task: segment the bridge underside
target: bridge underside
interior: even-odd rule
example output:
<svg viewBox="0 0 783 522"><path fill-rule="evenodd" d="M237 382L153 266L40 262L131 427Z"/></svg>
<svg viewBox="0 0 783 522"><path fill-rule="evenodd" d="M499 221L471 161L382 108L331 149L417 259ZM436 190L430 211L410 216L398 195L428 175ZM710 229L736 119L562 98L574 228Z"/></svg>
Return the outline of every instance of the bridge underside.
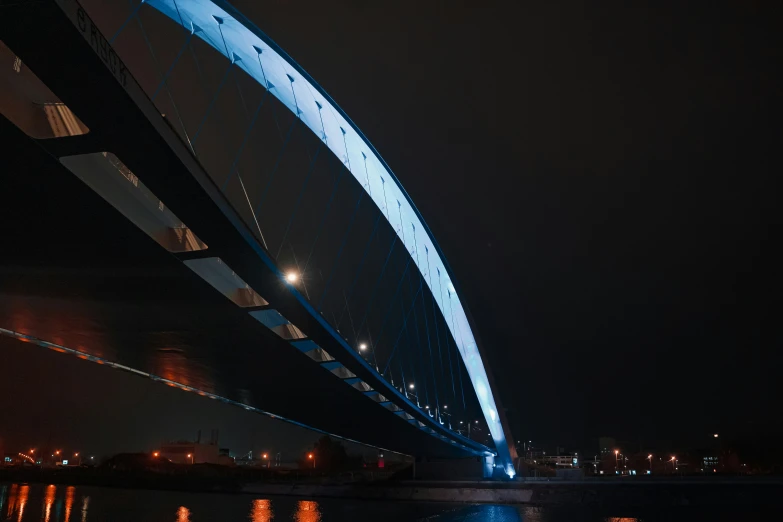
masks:
<svg viewBox="0 0 783 522"><path fill-rule="evenodd" d="M460 446L422 430L416 416L409 420L383 407L281 338L208 284L183 262L199 255L174 255L160 246L61 164L59 157L108 151L116 155L210 247L204 253L219 257L279 311L365 382L395 398L396 389L383 390L364 363L343 358L340 346L296 300L228 218L163 135L169 129L154 126L54 4L5 8L0 24L4 41L55 92L91 130L86 135L34 141L1 115L0 126L6 152L0 160L0 194L0 231L4 242L0 259L0 328L42 339L281 416L335 435L406 454L439 457L462 457L486 453L482 445L463 439Z"/></svg>

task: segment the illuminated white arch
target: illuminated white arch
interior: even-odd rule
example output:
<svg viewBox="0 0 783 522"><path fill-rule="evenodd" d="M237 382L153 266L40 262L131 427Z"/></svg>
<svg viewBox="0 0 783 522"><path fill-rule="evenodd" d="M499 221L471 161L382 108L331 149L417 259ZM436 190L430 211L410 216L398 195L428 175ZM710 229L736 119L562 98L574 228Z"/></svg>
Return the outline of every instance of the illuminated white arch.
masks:
<svg viewBox="0 0 783 522"><path fill-rule="evenodd" d="M353 175L381 211L406 247L445 318L465 365L495 444L502 467L511 477L515 474L509 448L498 410L478 348L466 314L449 273L448 267L428 228L400 183L374 148L347 116L300 66L233 6L222 0L146 0L148 4L203 40L266 88L316 134Z"/></svg>

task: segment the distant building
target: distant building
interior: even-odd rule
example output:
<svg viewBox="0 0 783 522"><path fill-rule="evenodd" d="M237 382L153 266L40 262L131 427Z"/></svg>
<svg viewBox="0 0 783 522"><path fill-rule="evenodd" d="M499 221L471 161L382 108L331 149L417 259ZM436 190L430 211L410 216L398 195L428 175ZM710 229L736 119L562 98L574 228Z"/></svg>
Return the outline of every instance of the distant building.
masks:
<svg viewBox="0 0 783 522"><path fill-rule="evenodd" d="M229 451L227 448L220 448L215 444L209 443L209 444L187 441L176 441L165 444L156 452L159 456L177 464L199 464L204 463L209 464L234 465L234 459L228 455Z"/></svg>
<svg viewBox="0 0 783 522"><path fill-rule="evenodd" d="M579 467L579 459L578 455L574 454L575 455L542 455L539 462L545 464L553 465L556 467Z"/></svg>

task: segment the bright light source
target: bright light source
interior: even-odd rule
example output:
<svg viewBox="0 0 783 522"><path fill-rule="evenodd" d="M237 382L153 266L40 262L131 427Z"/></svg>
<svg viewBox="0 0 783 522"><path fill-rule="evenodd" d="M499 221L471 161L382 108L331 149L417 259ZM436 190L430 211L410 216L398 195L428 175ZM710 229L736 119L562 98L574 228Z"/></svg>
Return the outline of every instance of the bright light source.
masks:
<svg viewBox="0 0 783 522"><path fill-rule="evenodd" d="M187 457L190 458L192 457L192 454L187 454Z"/></svg>
<svg viewBox="0 0 783 522"><path fill-rule="evenodd" d="M429 409L430 408L429 405L425 405L425 409Z"/></svg>
<svg viewBox="0 0 783 522"><path fill-rule="evenodd" d="M268 454L264 453L262 456L263 459L267 459L268 458Z"/></svg>
<svg viewBox="0 0 783 522"><path fill-rule="evenodd" d="M444 405L444 409L447 409L448 407L448 405Z"/></svg>
<svg viewBox="0 0 783 522"><path fill-rule="evenodd" d="M363 351L367 349L367 345L366 343L362 343L359 345L359 349Z"/></svg>
<svg viewBox="0 0 783 522"><path fill-rule="evenodd" d="M619 454L619 450L615 450L615 454L618 455Z"/></svg>
<svg viewBox="0 0 783 522"><path fill-rule="evenodd" d="M652 459L652 454L649 454L651 455L647 455L649 456L646 458L651 459Z"/></svg>
<svg viewBox="0 0 783 522"><path fill-rule="evenodd" d="M73 455L76 457L80 456L79 455L79 453L77 452Z"/></svg>
<svg viewBox="0 0 783 522"><path fill-rule="evenodd" d="M720 435L716 433L712 436L714 436L714 438L718 438L719 436Z"/></svg>
<svg viewBox="0 0 783 522"><path fill-rule="evenodd" d="M415 387L416 386L412 383L410 384L409 385L409 389L414 389Z"/></svg>
<svg viewBox="0 0 783 522"><path fill-rule="evenodd" d="M298 275L294 272L288 272L285 277L288 282L291 283L295 283L298 279Z"/></svg>
<svg viewBox="0 0 783 522"><path fill-rule="evenodd" d="M311 459L313 458L313 454L311 452L309 455L308 453L308 458Z"/></svg>
<svg viewBox="0 0 783 522"><path fill-rule="evenodd" d="M153 457L157 457L156 458L159 456L159 452L155 451L157 452L153 452Z"/></svg>

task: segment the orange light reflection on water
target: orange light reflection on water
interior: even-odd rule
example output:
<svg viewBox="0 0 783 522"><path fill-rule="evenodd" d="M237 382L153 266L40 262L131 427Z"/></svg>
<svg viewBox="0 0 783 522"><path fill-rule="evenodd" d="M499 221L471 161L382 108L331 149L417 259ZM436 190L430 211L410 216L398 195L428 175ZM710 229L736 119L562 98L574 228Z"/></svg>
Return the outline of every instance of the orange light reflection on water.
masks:
<svg viewBox="0 0 783 522"><path fill-rule="evenodd" d="M75 487L71 486L66 488L65 509L65 517L64 522L69 522L70 517L74 500Z"/></svg>
<svg viewBox="0 0 783 522"><path fill-rule="evenodd" d="M14 511L17 497L18 489L19 488L17 484L12 484L9 493L7 509L7 513L4 518L9 519Z"/></svg>
<svg viewBox="0 0 783 522"><path fill-rule="evenodd" d="M29 492L29 485L24 485L20 487L19 494L18 522L21 522L25 508L27 503Z"/></svg>
<svg viewBox="0 0 783 522"><path fill-rule="evenodd" d="M320 522L321 518L321 515L318 502L314 501L299 501L297 504L297 510L294 517L296 522Z"/></svg>
<svg viewBox="0 0 783 522"><path fill-rule="evenodd" d="M54 485L47 486L44 501L44 521L49 522L51 514L51 509L54 503L56 492L56 486ZM20 519L21 521L21 514Z"/></svg>
<svg viewBox="0 0 783 522"><path fill-rule="evenodd" d="M274 516L271 500L263 499L257 499L252 502L252 506L250 518L252 522L270 522Z"/></svg>
<svg viewBox="0 0 783 522"><path fill-rule="evenodd" d="M190 512L188 508L184 506L180 506L177 512L177 522L190 522Z"/></svg>

